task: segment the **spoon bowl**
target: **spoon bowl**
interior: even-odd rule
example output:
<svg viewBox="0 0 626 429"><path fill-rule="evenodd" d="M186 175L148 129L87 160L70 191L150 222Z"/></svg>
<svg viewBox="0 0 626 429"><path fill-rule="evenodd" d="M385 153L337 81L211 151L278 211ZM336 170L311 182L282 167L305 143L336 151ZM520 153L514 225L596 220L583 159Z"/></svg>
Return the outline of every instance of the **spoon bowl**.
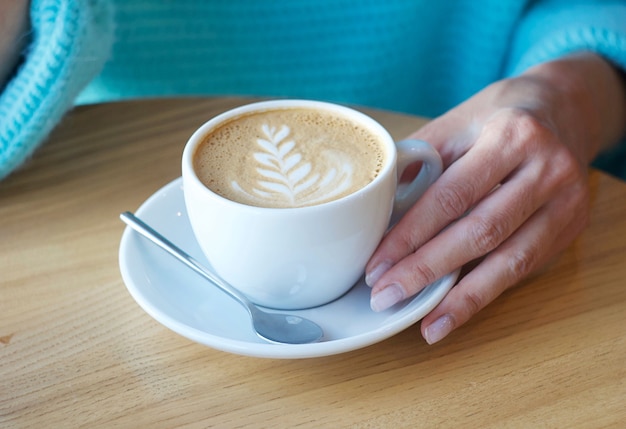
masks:
<svg viewBox="0 0 626 429"><path fill-rule="evenodd" d="M236 300L245 307L251 318L253 328L259 337L271 342L290 344L305 344L319 341L323 336L323 331L320 326L308 319L296 315L276 313L271 313L261 310L242 293L202 265L132 213L127 211L120 214L120 219L136 232L148 239L183 263Z"/></svg>

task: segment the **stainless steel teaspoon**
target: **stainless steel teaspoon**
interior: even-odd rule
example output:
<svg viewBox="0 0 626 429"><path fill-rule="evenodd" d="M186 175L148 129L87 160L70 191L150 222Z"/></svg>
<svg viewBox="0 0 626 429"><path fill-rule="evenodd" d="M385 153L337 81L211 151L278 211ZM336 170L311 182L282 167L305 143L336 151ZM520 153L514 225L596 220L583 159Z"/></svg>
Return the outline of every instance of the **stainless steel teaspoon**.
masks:
<svg viewBox="0 0 626 429"><path fill-rule="evenodd" d="M270 313L261 310L244 295L219 277L201 265L192 257L177 247L159 233L138 218L130 212L120 213L121 220L134 230L154 243L172 255L236 300L246 308L251 318L253 327L260 337L272 342L292 344L303 344L315 342L321 339L323 335L322 328L310 320L294 315Z"/></svg>

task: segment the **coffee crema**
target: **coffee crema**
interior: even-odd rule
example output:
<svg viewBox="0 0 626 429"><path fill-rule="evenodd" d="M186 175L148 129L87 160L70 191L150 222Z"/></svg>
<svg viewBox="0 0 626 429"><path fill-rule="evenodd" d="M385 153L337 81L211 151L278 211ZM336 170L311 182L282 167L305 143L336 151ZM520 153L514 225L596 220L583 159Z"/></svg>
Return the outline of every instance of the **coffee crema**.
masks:
<svg viewBox="0 0 626 429"><path fill-rule="evenodd" d="M318 109L293 107L252 112L232 118L209 132L196 150L193 157L194 170L203 184L216 193L235 202L260 207L287 208L317 205L344 197L364 187L377 176L385 162L383 143L377 135L356 121L329 111Z"/></svg>

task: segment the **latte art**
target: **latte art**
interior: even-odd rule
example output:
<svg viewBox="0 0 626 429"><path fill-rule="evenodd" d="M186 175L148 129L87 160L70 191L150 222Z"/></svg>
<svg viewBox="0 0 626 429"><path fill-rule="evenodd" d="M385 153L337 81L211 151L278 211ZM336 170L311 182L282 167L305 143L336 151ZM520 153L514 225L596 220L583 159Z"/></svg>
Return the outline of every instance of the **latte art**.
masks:
<svg viewBox="0 0 626 429"><path fill-rule="evenodd" d="M378 138L367 129L349 120L321 110L295 108L257 112L238 117L211 131L199 147L194 157L194 167L200 179L208 188L230 200L254 206L287 208L316 205L337 199L350 194L361 188L375 178L383 163L383 150Z"/></svg>
<svg viewBox="0 0 626 429"><path fill-rule="evenodd" d="M336 151L324 151L320 156L324 158L322 163L315 165L297 152L295 140L289 140L290 128L285 124L277 132L275 128L263 123L262 130L266 137L257 139L260 151L253 154L254 159L259 163L255 171L259 174L259 180L253 184L251 191L244 189L236 179L232 181L233 192L242 194L242 198L248 198L262 204L270 199L280 205L296 207L311 205L333 198L349 189L352 184L352 175L354 168L351 161L343 153Z"/></svg>

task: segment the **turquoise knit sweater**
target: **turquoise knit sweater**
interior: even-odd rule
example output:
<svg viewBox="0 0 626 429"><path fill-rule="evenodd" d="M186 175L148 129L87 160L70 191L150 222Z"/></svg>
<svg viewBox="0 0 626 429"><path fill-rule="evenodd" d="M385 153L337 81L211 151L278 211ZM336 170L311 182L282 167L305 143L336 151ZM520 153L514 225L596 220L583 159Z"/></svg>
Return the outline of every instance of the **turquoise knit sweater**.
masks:
<svg viewBox="0 0 626 429"><path fill-rule="evenodd" d="M312 98L375 107L429 116L441 114L496 79L522 73L529 66L579 50L593 50L626 70L626 1L526 0L461 0L451 1L403 0L234 0L222 1L180 0L31 0L31 43L18 70L0 93L0 179L23 163L73 105L140 97L186 95L251 95Z"/></svg>

